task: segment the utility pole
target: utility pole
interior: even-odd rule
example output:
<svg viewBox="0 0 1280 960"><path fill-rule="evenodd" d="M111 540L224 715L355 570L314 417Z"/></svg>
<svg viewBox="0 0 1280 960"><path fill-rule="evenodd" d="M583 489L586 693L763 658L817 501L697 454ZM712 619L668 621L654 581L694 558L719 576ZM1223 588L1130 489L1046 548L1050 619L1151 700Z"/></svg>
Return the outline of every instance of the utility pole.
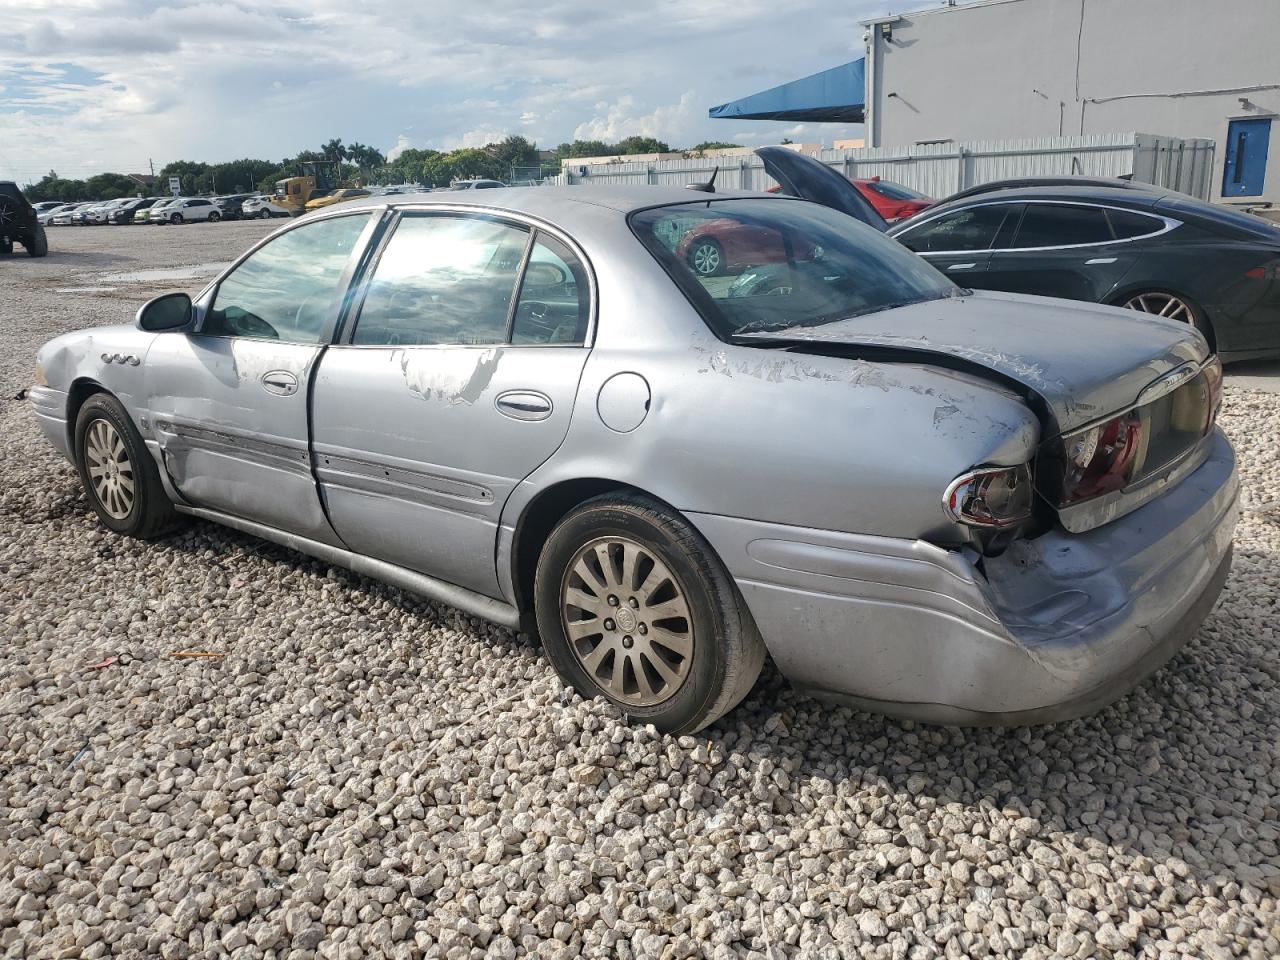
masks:
<svg viewBox="0 0 1280 960"><path fill-rule="evenodd" d="M150 175L154 178L155 175L154 164L153 160L149 158Z"/></svg>

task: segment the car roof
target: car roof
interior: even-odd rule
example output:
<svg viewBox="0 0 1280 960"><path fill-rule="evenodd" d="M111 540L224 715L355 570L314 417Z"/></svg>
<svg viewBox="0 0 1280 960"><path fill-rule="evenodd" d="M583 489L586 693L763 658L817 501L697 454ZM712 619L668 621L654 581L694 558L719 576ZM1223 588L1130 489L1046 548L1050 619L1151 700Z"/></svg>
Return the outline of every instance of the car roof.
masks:
<svg viewBox="0 0 1280 960"><path fill-rule="evenodd" d="M655 206L745 198L779 200L791 198L750 191L718 190L713 194L698 192L676 186L641 185L600 187L576 185L571 186L509 187L502 190L474 193L459 191L370 196L342 205L345 210L385 206L394 208L439 205L464 206L521 213L552 220L568 228L574 219L591 217L593 209L605 208L623 214Z"/></svg>

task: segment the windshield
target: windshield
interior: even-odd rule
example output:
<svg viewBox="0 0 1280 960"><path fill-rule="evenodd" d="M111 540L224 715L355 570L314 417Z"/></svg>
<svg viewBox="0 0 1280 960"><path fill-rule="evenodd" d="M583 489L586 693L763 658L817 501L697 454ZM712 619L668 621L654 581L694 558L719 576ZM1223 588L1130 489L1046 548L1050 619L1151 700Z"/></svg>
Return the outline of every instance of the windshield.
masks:
<svg viewBox="0 0 1280 960"><path fill-rule="evenodd" d="M639 211L629 218L635 234L671 275L719 337L729 339L748 334L776 332L799 326L815 326L908 304L954 296L960 290L925 261L877 231L847 215L817 204L790 200L744 199L683 204Z"/></svg>
<svg viewBox="0 0 1280 960"><path fill-rule="evenodd" d="M923 194L895 182L881 180L868 182L867 186L874 191L890 199L901 201L912 200L922 200L929 199Z"/></svg>

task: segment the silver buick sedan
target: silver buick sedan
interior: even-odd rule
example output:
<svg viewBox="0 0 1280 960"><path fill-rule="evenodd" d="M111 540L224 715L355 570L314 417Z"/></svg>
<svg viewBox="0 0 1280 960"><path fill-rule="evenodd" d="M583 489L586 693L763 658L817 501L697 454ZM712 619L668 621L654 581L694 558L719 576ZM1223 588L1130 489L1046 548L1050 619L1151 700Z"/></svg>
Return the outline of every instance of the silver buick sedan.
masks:
<svg viewBox="0 0 1280 960"><path fill-rule="evenodd" d="M292 222L254 247L194 299L173 293L142 306L135 326L102 327L62 336L40 349L33 407L46 437L77 466L91 506L108 529L143 538L161 536L185 514L221 523L540 637L550 659L566 682L666 731L695 732L731 709L750 691L767 653L797 687L885 713L943 723L1035 723L1083 715L1118 697L1171 657L1197 631L1227 577L1238 498L1233 450L1216 425L1222 370L1194 327L1118 309L965 290L848 212L794 197L648 187L620 189L576 187L376 197Z"/></svg>

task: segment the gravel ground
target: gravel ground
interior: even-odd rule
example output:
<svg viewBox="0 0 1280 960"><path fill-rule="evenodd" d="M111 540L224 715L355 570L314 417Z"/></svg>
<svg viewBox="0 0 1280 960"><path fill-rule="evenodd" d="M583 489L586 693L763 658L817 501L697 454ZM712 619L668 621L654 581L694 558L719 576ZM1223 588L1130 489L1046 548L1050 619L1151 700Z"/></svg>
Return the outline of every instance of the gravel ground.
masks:
<svg viewBox="0 0 1280 960"><path fill-rule="evenodd" d="M1086 721L1032 729L963 731L900 723L803 699L768 671L746 703L695 739L624 726L606 707L566 692L530 640L219 527L199 523L152 545L111 536L93 521L72 471L41 440L25 405L7 399L30 380L33 350L50 335L94 323L127 320L156 286L113 282L117 271L227 261L269 227L257 223L53 230L48 260L0 260L0 637L7 655L0 665L0 955L8 957L695 957L1272 957L1280 956L1280 733L1276 611L1280 566L1280 397L1229 386L1224 421L1241 454L1245 511L1226 595L1188 650L1128 698ZM173 658L174 651L213 651L218 657Z"/></svg>

